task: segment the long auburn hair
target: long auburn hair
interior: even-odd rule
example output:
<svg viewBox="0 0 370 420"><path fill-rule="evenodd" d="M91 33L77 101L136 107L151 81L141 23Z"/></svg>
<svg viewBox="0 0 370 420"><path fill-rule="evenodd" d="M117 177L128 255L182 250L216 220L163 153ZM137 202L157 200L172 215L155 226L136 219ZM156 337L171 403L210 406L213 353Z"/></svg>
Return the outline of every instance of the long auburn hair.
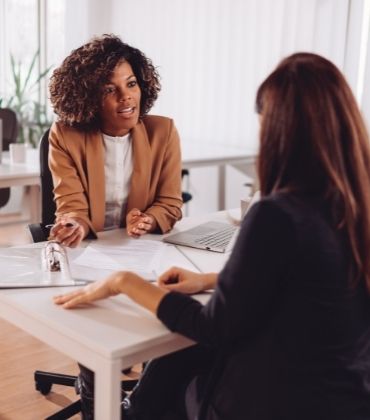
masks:
<svg viewBox="0 0 370 420"><path fill-rule="evenodd" d="M324 198L330 209L336 228L342 230L347 238L353 257L351 284L355 285L363 278L370 294L370 158L369 137L361 114L353 94L343 75L333 63L318 55L310 53L296 53L284 59L259 87L256 99L256 109L261 116L260 139L260 150L258 164L258 171L262 196L279 191L299 191L318 195Z"/></svg>

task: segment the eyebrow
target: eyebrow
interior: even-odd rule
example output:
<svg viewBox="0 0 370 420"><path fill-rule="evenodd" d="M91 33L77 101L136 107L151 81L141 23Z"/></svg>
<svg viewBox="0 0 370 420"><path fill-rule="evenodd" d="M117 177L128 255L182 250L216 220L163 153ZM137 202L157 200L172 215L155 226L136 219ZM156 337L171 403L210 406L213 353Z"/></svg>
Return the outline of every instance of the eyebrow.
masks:
<svg viewBox="0 0 370 420"><path fill-rule="evenodd" d="M113 85L115 85L115 83L111 81L107 81L109 82L104 83L104 86ZM133 74L129 76L126 79L126 81L131 80L129 79L133 78L137 79L135 75Z"/></svg>

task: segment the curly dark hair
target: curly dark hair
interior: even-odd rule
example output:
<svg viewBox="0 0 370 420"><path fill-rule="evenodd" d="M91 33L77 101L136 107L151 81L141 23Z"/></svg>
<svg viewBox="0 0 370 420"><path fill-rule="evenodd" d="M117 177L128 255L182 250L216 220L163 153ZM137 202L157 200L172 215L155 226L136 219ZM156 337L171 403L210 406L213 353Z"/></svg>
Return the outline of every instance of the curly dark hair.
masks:
<svg viewBox="0 0 370 420"><path fill-rule="evenodd" d="M151 61L141 51L122 42L120 38L111 34L106 34L102 36L94 38L84 45L72 51L59 68L55 69L51 77L49 87L51 104L60 121L69 126L84 130L94 130L100 127L99 110L103 93L101 88L104 84L108 83L117 64L123 61L130 63L141 90L140 117L148 113L156 100L161 87L158 74Z"/></svg>

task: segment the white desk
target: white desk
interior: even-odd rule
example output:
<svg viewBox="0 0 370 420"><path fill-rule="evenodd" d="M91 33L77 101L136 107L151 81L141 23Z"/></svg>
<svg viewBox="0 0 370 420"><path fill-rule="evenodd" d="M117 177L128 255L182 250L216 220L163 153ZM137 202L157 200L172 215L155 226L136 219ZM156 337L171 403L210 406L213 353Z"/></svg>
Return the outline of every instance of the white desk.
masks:
<svg viewBox="0 0 370 420"><path fill-rule="evenodd" d="M154 315L136 305L123 295L95 303L90 307L67 311L53 304L52 296L65 292L71 288L47 288L43 289L22 289L4 290L0 292L0 316L44 342L83 364L95 372L96 384L95 392L96 402L96 419L120 420L120 388L121 370L137 363L172 352L191 345L192 341L180 335L172 333L158 321ZM196 255L196 265L208 270L215 271L216 265L221 268L228 255L187 249L186 255ZM110 244L119 243L123 230L101 233L99 241ZM200 223L204 218L183 219L177 226L176 231ZM218 214L213 217L208 217L207 220L215 220L226 219L225 214ZM158 239L159 235L148 235L147 238ZM199 298L206 299L207 295Z"/></svg>
<svg viewBox="0 0 370 420"><path fill-rule="evenodd" d="M27 149L26 158L26 162L21 164L11 164L9 158L9 152L3 152L2 156L2 160L0 164L0 188L3 188L17 186L29 187L29 198L30 218L32 222L36 222L40 221L40 178L39 163L38 150L34 149Z"/></svg>
<svg viewBox="0 0 370 420"><path fill-rule="evenodd" d="M225 190L226 186L226 167L228 164L237 168L254 164L256 157L256 151L251 149L232 146L207 144L190 142L184 142L181 144L182 152L182 159L183 167L188 169L198 167L217 166L218 170L218 210L224 210L226 205L226 194Z"/></svg>
<svg viewBox="0 0 370 420"><path fill-rule="evenodd" d="M237 168L241 166L253 165L255 158L255 151L244 148L205 144L201 143L184 143L181 145L182 149L182 161L183 167L188 169L198 167L216 166L218 169L218 210L225 210L226 195L225 193L226 177L226 166L231 165ZM27 156L26 163L22 164L9 164L9 152L4 152L2 156L2 161L0 165L0 188L15 186L29 186L30 210L30 217L32 222L40 222L40 179L39 156L38 149L27 149Z"/></svg>

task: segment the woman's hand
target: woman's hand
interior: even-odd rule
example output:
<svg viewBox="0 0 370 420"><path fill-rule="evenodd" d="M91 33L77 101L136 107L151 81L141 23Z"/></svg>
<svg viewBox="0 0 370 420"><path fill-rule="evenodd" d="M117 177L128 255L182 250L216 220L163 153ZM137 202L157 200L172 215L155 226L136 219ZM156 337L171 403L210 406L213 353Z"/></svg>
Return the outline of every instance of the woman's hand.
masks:
<svg viewBox="0 0 370 420"><path fill-rule="evenodd" d="M158 285L162 288L164 288L168 290L180 292L186 294L192 294L201 292L205 290L211 289L215 287L217 280L217 273L211 273L199 274L180 268L176 267L172 267L158 278Z"/></svg>
<svg viewBox="0 0 370 420"><path fill-rule="evenodd" d="M126 227L128 235L132 237L139 237L145 234L153 231L156 227L156 223L154 217L146 214L135 208L128 213L126 217Z"/></svg>
<svg viewBox="0 0 370 420"><path fill-rule="evenodd" d="M76 219L68 217L65 217L58 220L57 223L52 227L48 240L55 240L60 243L66 246L71 247L77 247L86 236L89 229L86 223L81 220Z"/></svg>
<svg viewBox="0 0 370 420"><path fill-rule="evenodd" d="M92 283L82 288L63 295L55 296L53 299L56 304L62 305L65 309L73 308L79 305L86 304L99 300L107 298L111 296L118 295L121 291L126 272L116 272L108 277L107 279Z"/></svg>
<svg viewBox="0 0 370 420"><path fill-rule="evenodd" d="M149 283L134 273L121 271L112 274L107 279L90 284L85 287L63 295L55 296L53 299L55 303L62 306L67 309L73 308L79 305L91 303L97 300L104 299L121 293L125 294L130 298L156 315L158 306L164 296L169 291L161 289L155 285Z"/></svg>

